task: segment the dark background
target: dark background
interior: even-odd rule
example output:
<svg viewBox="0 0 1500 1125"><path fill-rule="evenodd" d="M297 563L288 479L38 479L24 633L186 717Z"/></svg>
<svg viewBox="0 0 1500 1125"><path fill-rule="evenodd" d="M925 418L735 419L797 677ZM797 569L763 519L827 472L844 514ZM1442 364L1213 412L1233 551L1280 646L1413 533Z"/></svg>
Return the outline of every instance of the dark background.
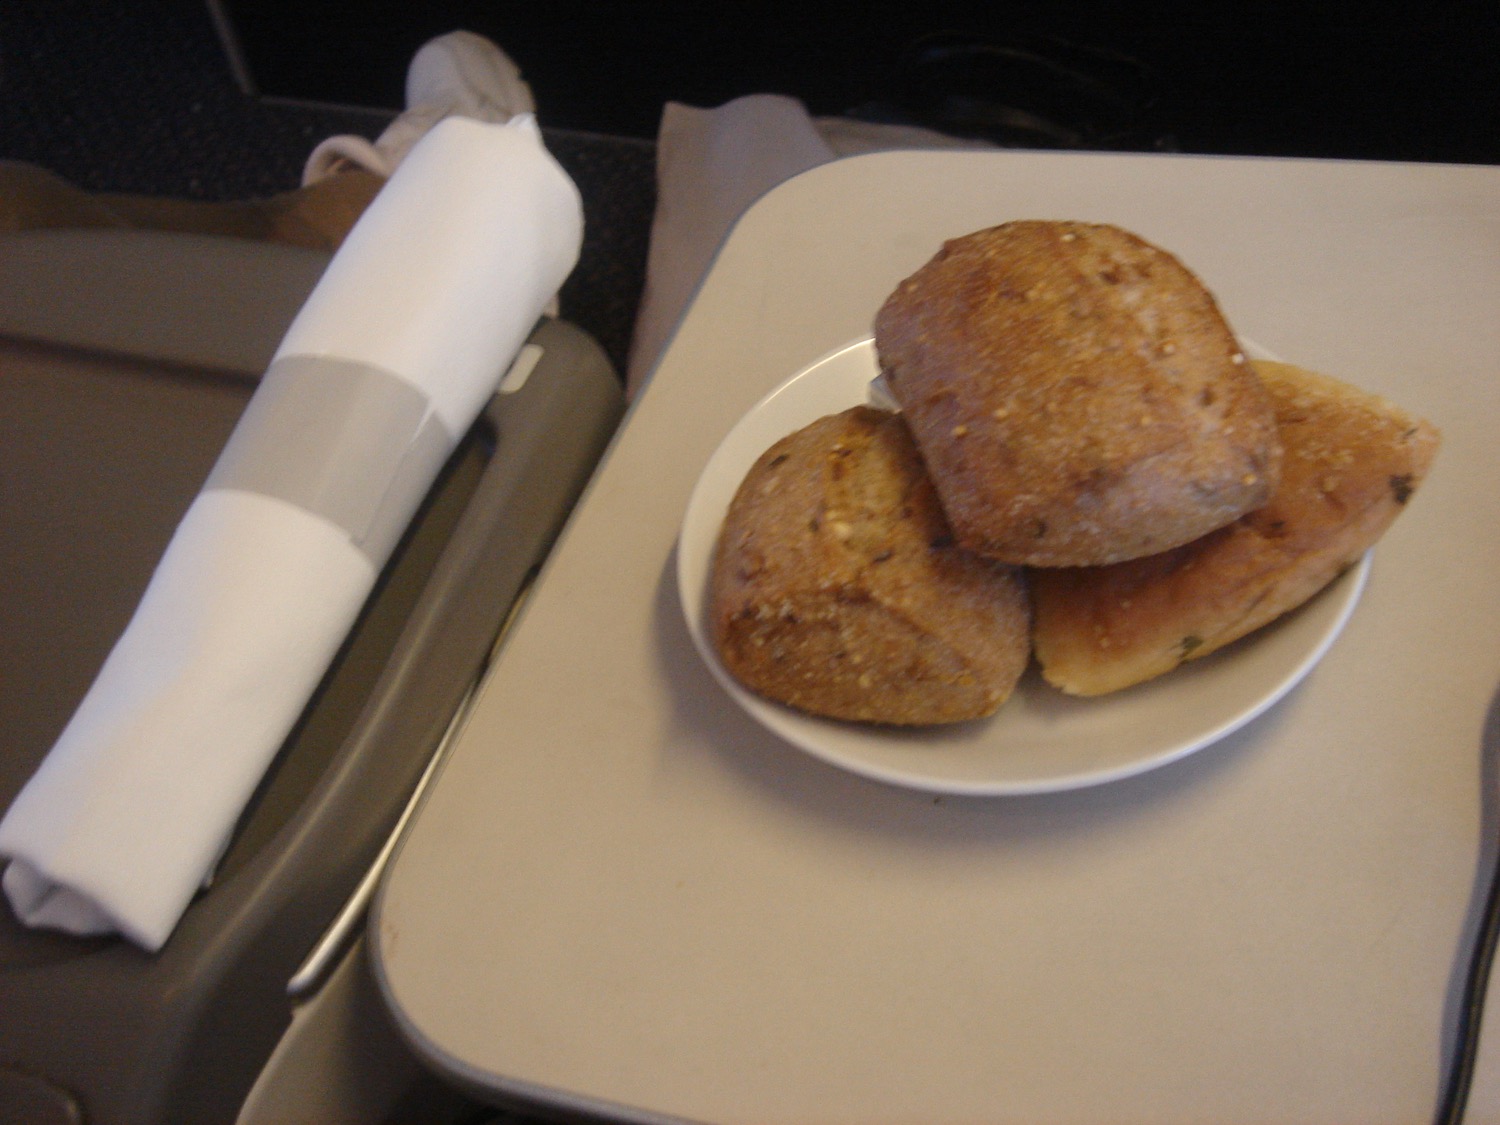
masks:
<svg viewBox="0 0 1500 1125"><path fill-rule="evenodd" d="M431 3L271 0L224 0L257 84L265 93L335 102L397 107L406 59L429 36L460 26L483 32L507 48L531 81L549 122L558 126L640 137L652 137L664 100L711 106L743 93L773 91L800 96L815 113L909 117L983 134L996 109L1021 109L1073 129L1086 147L1175 148L1181 151L1483 162L1500 159L1500 2L1331 3L1039 0L984 3L925 0L682 2L602 2L586 0L441 0Z"/></svg>

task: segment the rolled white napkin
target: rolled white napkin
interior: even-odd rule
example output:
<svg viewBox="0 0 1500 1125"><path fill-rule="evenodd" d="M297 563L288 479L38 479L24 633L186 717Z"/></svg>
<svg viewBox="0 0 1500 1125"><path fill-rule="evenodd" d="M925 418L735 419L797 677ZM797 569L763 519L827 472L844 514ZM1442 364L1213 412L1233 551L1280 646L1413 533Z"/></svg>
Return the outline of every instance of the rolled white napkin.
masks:
<svg viewBox="0 0 1500 1125"><path fill-rule="evenodd" d="M577 188L546 151L530 115L499 124L449 117L419 142L346 239L289 330L213 472L176 531L131 621L54 747L0 822L0 855L11 858L2 883L16 913L25 923L83 934L119 932L147 950L159 950L215 863L251 793L329 666L402 531L457 441L468 429L577 259L583 233Z"/></svg>

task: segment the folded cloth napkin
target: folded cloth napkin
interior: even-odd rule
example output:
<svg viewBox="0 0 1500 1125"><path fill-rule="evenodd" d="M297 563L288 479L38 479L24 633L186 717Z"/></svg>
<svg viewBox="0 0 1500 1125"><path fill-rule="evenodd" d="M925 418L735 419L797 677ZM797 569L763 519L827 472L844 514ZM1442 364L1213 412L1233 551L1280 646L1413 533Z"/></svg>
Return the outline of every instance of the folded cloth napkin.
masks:
<svg viewBox="0 0 1500 1125"><path fill-rule="evenodd" d="M645 285L635 325L627 371L627 388L633 396L648 380L718 250L739 216L759 197L789 178L829 161L870 152L906 149L990 149L990 143L952 137L920 127L811 115L801 101L781 94L750 94L709 109L668 102L664 108L657 138L657 200L652 223Z"/></svg>
<svg viewBox="0 0 1500 1125"><path fill-rule="evenodd" d="M119 932L147 950L159 950L221 853L244 805L330 664L399 536L449 453L471 424L577 259L583 232L578 190L545 150L531 116L499 124L450 117L422 138L349 235L290 328L210 476L175 533L136 612L58 741L0 822L0 855L11 858L2 882L16 914L26 923L84 934Z"/></svg>

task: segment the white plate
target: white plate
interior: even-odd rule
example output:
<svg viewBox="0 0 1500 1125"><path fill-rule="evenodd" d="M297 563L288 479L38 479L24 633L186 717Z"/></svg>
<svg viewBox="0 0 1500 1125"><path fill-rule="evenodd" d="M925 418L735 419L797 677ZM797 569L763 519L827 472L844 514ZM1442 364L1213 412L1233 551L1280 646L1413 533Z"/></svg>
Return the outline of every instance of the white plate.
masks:
<svg viewBox="0 0 1500 1125"><path fill-rule="evenodd" d="M866 339L838 350L785 382L753 408L728 434L707 464L692 495L679 537L678 580L683 610L696 647L720 683L748 713L785 740L826 761L871 778L927 791L976 795L1024 794L1071 789L1128 777L1179 759L1239 729L1277 702L1313 668L1345 624L1362 591L1370 566L1369 555L1294 613L1231 646L1155 680L1103 698L1070 698L1047 685L1032 668L1009 701L991 718L944 727L886 728L814 718L764 699L742 687L719 661L706 627L706 600L714 547L727 508L751 464L775 441L820 417L868 401L869 383L877 373L872 342Z"/></svg>

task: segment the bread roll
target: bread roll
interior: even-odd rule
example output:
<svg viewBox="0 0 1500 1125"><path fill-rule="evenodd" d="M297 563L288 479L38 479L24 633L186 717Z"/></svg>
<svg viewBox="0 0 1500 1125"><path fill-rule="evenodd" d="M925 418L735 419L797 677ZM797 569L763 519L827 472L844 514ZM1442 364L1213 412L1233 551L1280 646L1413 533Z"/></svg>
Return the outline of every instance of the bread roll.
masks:
<svg viewBox="0 0 1500 1125"><path fill-rule="evenodd" d="M1020 571L957 550L906 427L898 415L859 407L820 420L771 446L749 471L728 511L714 559L711 581L711 623L717 651L731 673L754 692L806 712L839 719L902 725L955 722L989 715L1010 695L1029 660L1029 606Z"/></svg>
<svg viewBox="0 0 1500 1125"><path fill-rule="evenodd" d="M1175 257L1116 227L1073 222L1020 221L954 239L887 298L875 321L875 341L883 373L915 436L960 544L1004 562L1041 566L1097 565L1150 554L1191 541L1265 503L1277 480L1280 451L1269 402L1209 291Z"/></svg>
<svg viewBox="0 0 1500 1125"><path fill-rule="evenodd" d="M1286 364L1255 364L1273 401L1285 454L1280 485L1268 504L1228 527L1163 554L1100 568L1037 570L1030 577L1035 603L1034 648L1046 679L1068 693L1098 695L1148 680L1238 639L1303 603L1354 562L1385 532L1427 474L1440 442L1436 429L1386 401L1334 379Z"/></svg>

